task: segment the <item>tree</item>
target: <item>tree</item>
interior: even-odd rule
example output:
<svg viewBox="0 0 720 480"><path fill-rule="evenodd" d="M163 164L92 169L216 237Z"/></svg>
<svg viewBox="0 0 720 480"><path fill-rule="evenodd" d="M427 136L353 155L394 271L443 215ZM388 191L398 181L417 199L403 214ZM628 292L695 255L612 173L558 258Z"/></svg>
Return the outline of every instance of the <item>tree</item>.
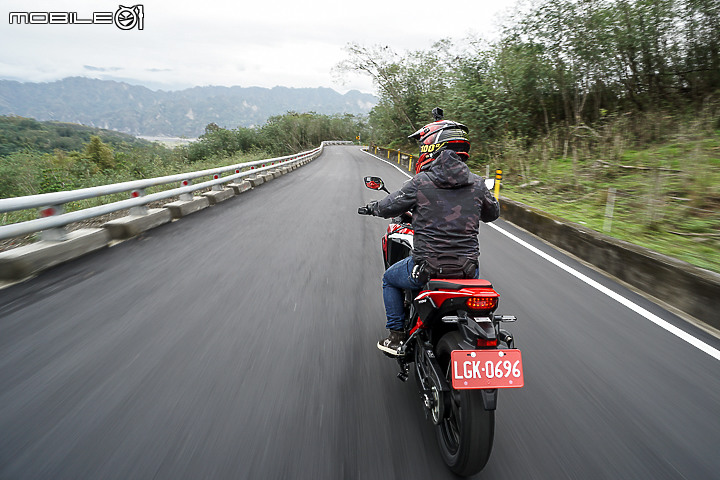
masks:
<svg viewBox="0 0 720 480"><path fill-rule="evenodd" d="M402 89L402 83L399 78L401 74L401 65L398 61L398 56L390 47L377 45L372 47L367 47L354 43L349 43L345 49L349 56L335 67L337 71L344 72L354 71L369 75L380 90L382 95L390 99L397 112L413 131L417 129L406 104L407 97Z"/></svg>
<svg viewBox="0 0 720 480"><path fill-rule="evenodd" d="M86 145L84 153L86 157L90 160L102 170L108 170L115 167L115 159L113 150L100 139L100 137L92 135L90 139L90 142Z"/></svg>

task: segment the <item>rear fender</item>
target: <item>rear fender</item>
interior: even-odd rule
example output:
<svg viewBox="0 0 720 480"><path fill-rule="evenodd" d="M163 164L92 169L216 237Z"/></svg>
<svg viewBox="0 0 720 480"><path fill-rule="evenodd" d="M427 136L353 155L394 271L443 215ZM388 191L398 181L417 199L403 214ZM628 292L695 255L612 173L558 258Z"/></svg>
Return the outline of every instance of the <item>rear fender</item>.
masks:
<svg viewBox="0 0 720 480"><path fill-rule="evenodd" d="M466 345L463 345L464 349L471 350L477 348L477 339L479 338L485 340L497 340L496 332L492 322L488 317L487 321L482 320L478 321L467 316L466 312L458 312L462 315L458 315L460 319L466 321L459 321L458 323L460 332Z"/></svg>
<svg viewBox="0 0 720 480"><path fill-rule="evenodd" d="M488 317L487 321L482 320L478 322L471 318L464 312L458 312L461 320L457 323L459 331L463 337L458 346L464 350L473 350L477 349L477 338L488 340L496 339L496 332L492 322ZM497 405L497 389L485 389L480 391L482 398L484 409L488 411L495 410ZM458 392L454 391L455 395Z"/></svg>

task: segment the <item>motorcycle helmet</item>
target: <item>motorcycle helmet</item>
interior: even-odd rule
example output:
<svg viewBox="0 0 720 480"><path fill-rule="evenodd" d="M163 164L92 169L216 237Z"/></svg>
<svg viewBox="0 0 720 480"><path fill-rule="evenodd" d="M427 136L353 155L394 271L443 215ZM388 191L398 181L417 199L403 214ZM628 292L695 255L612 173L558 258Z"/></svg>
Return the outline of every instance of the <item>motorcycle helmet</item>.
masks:
<svg viewBox="0 0 720 480"><path fill-rule="evenodd" d="M465 162L469 157L470 142L468 136L468 128L464 125L453 121L445 120L438 120L423 127L408 137L418 141L420 145L419 157L416 167L416 173L418 173L426 168L443 150L447 149L454 150Z"/></svg>

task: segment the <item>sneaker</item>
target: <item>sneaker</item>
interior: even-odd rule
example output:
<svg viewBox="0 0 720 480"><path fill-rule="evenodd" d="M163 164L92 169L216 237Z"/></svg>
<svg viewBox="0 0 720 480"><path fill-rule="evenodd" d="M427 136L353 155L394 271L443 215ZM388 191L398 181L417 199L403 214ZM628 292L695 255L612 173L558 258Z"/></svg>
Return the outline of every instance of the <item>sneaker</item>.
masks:
<svg viewBox="0 0 720 480"><path fill-rule="evenodd" d="M400 356L398 351L404 343L406 339L406 334L402 331L390 330L389 336L382 340L377 343L377 347L382 351L393 356Z"/></svg>

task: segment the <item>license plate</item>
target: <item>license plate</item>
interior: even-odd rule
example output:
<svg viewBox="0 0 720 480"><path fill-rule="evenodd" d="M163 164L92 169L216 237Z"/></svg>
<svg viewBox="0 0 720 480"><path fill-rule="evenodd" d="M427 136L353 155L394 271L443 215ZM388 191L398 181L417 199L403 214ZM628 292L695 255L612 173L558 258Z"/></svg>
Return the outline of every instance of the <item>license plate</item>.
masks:
<svg viewBox="0 0 720 480"><path fill-rule="evenodd" d="M456 350L451 352L451 365L452 385L454 389L484 389L507 388L519 388L524 386L524 380L521 355L520 350L514 349L504 350Z"/></svg>

